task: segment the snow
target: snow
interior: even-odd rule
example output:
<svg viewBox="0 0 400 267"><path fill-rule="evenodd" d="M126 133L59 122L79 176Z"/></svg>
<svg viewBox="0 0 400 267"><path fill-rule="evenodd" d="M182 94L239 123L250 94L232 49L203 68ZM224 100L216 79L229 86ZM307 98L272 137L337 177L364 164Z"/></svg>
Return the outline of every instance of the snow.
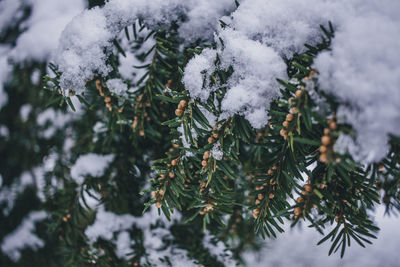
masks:
<svg viewBox="0 0 400 267"><path fill-rule="evenodd" d="M7 104L8 100L8 96L4 89L4 87L5 83L9 80L9 76L12 69L11 65L8 63L8 59L7 54L8 54L10 49L9 47L4 45L0 45L0 109Z"/></svg>
<svg viewBox="0 0 400 267"><path fill-rule="evenodd" d="M193 266L194 262L188 259L185 251L170 244L165 250L165 242L173 238L168 230L172 223L167 221L165 217L158 215L157 209L153 208L149 211L145 213L140 217L135 217L129 214L118 215L110 211L106 211L102 204L97 208L96 218L93 224L87 227L85 233L91 245L100 238L113 242L116 246L116 253L118 257L125 259L129 259L128 254L133 252L132 246L136 242L130 238L129 231L134 225L143 231L143 244L146 250L147 256L149 261L156 266L162 266L161 258L168 256L173 264L173 266L185 267L186 266ZM179 219L179 214L175 214L171 220ZM158 227L153 227L158 223ZM115 233L117 237L114 239Z"/></svg>
<svg viewBox="0 0 400 267"><path fill-rule="evenodd" d="M384 214L384 207L379 207L376 212L376 220L377 224L381 229L377 235L378 238L372 240L372 245L366 244L365 248L359 246L356 242L352 240L351 247L347 248L343 259L340 258L339 252L328 257L330 245L329 240L319 246L315 245L323 238L314 228L309 228L304 224L296 228L289 229L289 225L285 226L285 233L278 235L277 239L269 239L264 242L264 247L258 252L248 252L244 255L246 266L258 267L271 266L281 267L288 266L296 266L303 267L314 266L337 267L374 267L378 266L393 267L397 267L400 260L400 256L398 252L400 248L399 240L400 236L398 229L398 217L390 217Z"/></svg>
<svg viewBox="0 0 400 267"><path fill-rule="evenodd" d="M106 83L109 90L114 94L123 97L125 97L129 96L127 94L128 86L120 79L111 79L106 82Z"/></svg>
<svg viewBox="0 0 400 267"><path fill-rule="evenodd" d="M23 7L24 0L4 0L0 2L0 36L9 28L10 28L16 25L15 24L23 15L22 7Z"/></svg>
<svg viewBox="0 0 400 267"><path fill-rule="evenodd" d="M342 121L352 124L357 133L356 141L340 136L335 148L339 150L348 150L355 160L367 163L376 162L384 158L389 149L389 134L399 135L400 131L400 54L398 50L400 46L400 18L397 14L400 10L400 1L385 0L378 4L374 1L365 1L356 14L342 23L342 27L336 32L332 45L332 51L319 55L315 63L315 67L319 72L319 83L324 90L336 96L342 104L339 109L338 116Z"/></svg>
<svg viewBox="0 0 400 267"><path fill-rule="evenodd" d="M40 238L36 236L33 232L35 228L35 224L39 221L44 220L47 216L46 212L42 211L32 211L27 215L19 226L12 232L7 234L3 239L1 246L1 250L9 257L14 261L18 261L21 255L21 250L26 248L30 248L35 250L44 246L44 242Z"/></svg>
<svg viewBox="0 0 400 267"><path fill-rule="evenodd" d="M11 52L10 56L13 61L20 62L30 60L41 61L45 61L49 59L52 53L57 47L59 37L66 24L85 7L85 0L72 0L68 1L58 0L24 0L24 5L32 7L31 14L27 20L22 23L21 28L26 28L26 31L19 35L15 46Z"/></svg>
<svg viewBox="0 0 400 267"><path fill-rule="evenodd" d="M101 155L90 153L85 155L81 155L76 161L74 165L71 168L71 178L79 184L82 184L85 176L89 175L93 177L99 177L104 175L106 169L109 165L114 159L115 155Z"/></svg>
<svg viewBox="0 0 400 267"><path fill-rule="evenodd" d="M182 22L180 32L183 37L189 40L210 36L213 31L211 25L217 25L217 18L226 14L233 4L227 5L228 0L220 1L204 0L199 6L198 1L158 0L149 1L145 0L111 0L101 8L95 8L82 13L71 21L62 34L55 62L62 73L60 84L65 94L72 90L79 94L83 92L86 82L94 78L95 72L105 78L112 69L106 63L107 56L112 50L112 42L119 34L124 27L134 24L137 19L142 19L149 28L153 29L162 24L167 24L178 19L181 14L187 14L186 22ZM204 9L209 9L214 11L205 13ZM194 27L198 31L193 31Z"/></svg>

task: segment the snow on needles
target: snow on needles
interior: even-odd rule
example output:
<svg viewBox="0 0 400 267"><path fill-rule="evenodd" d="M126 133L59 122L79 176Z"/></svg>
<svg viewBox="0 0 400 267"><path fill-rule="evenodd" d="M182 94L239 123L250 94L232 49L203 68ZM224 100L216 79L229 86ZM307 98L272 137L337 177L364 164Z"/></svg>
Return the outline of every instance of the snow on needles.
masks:
<svg viewBox="0 0 400 267"><path fill-rule="evenodd" d="M219 68L224 69L232 66L234 71L227 83L228 89L222 104L222 112L220 120L237 114L243 115L251 124L255 128L261 128L268 122L267 114L271 101L279 96L279 88L276 78L287 79L285 58L289 58L295 53L304 51L304 43L316 43L320 34L319 24L326 24L334 14L330 11L334 4L318 0L305 1L273 0L267 1L259 0L240 1L240 6L228 17L221 18L229 26L218 29L215 39L218 45L217 52L221 61ZM189 62L185 70L184 82L192 97L199 97L204 102L208 97L210 92L217 88L207 88L207 84L203 84L202 80L209 80L209 75L215 67L212 63L216 60L213 52L206 48L202 53ZM223 44L220 43L219 39L223 39Z"/></svg>
<svg viewBox="0 0 400 267"><path fill-rule="evenodd" d="M46 211L32 211L26 216L22 222L13 232L9 233L5 236L1 245L1 250L10 257L13 261L17 261L21 255L21 250L28 247L34 249L40 248L44 246L44 242L40 238L36 236L33 232L35 228L35 223L39 221L44 220L47 216Z"/></svg>
<svg viewBox="0 0 400 267"><path fill-rule="evenodd" d="M92 79L96 73L104 77L111 71L111 67L106 64L106 60L112 49L113 45L111 41L115 39L123 28L134 24L137 19L142 19L146 25L151 28L155 28L160 24L167 24L173 21L177 21L180 15L187 14L187 17L180 31L181 35L185 38L191 39L208 37L214 31L210 29L210 25L217 25L217 19L224 14L233 1L229 0L218 1L210 0L203 0L199 6L198 1L162 0L111 0L101 8L95 8L86 11L79 15L67 26L62 35L55 61L62 73L60 84L65 94L71 89L77 93L82 93L85 87L87 81ZM207 7L214 11L210 14L203 12ZM215 10L220 10L215 14ZM192 30L197 28L197 32Z"/></svg>
<svg viewBox="0 0 400 267"><path fill-rule="evenodd" d="M103 175L105 171L108 166L114 159L114 155L101 155L91 153L83 155L78 158L75 163L71 168L71 176L78 184L82 184L86 175L89 175L95 177L99 177Z"/></svg>
<svg viewBox="0 0 400 267"><path fill-rule="evenodd" d="M338 97L342 104L339 109L338 116L346 122L352 124L358 134L355 141L348 136L341 136L336 145L337 150L348 150L355 160L363 162L375 162L381 160L387 153L389 149L389 134L399 135L400 130L400 18L398 14L400 10L400 2L395 0L371 1L363 1L357 13L347 21L343 25L336 33L332 45L332 51L326 52L318 56L315 63L315 68L320 72L319 81L324 90Z"/></svg>

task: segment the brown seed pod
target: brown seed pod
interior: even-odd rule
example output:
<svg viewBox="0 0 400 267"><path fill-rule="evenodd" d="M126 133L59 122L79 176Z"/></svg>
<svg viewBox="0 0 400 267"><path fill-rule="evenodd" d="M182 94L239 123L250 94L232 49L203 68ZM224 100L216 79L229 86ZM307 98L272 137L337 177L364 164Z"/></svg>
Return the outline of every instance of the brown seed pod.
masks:
<svg viewBox="0 0 400 267"><path fill-rule="evenodd" d="M329 123L329 128L333 131L337 129L337 125L336 122L332 121Z"/></svg>
<svg viewBox="0 0 400 267"><path fill-rule="evenodd" d="M183 110L178 108L178 109L175 110L175 115L179 117L182 116L184 111Z"/></svg>
<svg viewBox="0 0 400 267"><path fill-rule="evenodd" d="M338 215L335 216L335 221L338 222L339 222L340 216Z"/></svg>
<svg viewBox="0 0 400 267"><path fill-rule="evenodd" d="M205 209L207 212L213 210L213 205L209 204L205 207Z"/></svg>
<svg viewBox="0 0 400 267"><path fill-rule="evenodd" d="M278 170L278 167L277 166L273 166L272 169L274 171Z"/></svg>
<svg viewBox="0 0 400 267"><path fill-rule="evenodd" d="M203 159L205 160L209 158L211 154L210 151L205 151L203 155Z"/></svg>
<svg viewBox="0 0 400 267"><path fill-rule="evenodd" d="M269 195L269 199L273 199L275 197L274 193L270 193Z"/></svg>
<svg viewBox="0 0 400 267"><path fill-rule="evenodd" d="M144 136L144 131L142 130L140 130L139 133L140 136Z"/></svg>
<svg viewBox="0 0 400 267"><path fill-rule="evenodd" d="M161 208L162 204L162 203L157 201L155 204L155 205L157 208Z"/></svg>
<svg viewBox="0 0 400 267"><path fill-rule="evenodd" d="M255 202L255 205L259 205L261 202L258 198Z"/></svg>
<svg viewBox="0 0 400 267"><path fill-rule="evenodd" d="M293 212L295 216L299 216L302 212L300 207L295 207L297 208L294 208Z"/></svg>
<svg viewBox="0 0 400 267"><path fill-rule="evenodd" d="M283 125L281 126L288 127L290 123L289 122L285 120L282 124Z"/></svg>
<svg viewBox="0 0 400 267"><path fill-rule="evenodd" d="M264 197L264 195L262 194L258 194L257 198L260 200L262 200Z"/></svg>
<svg viewBox="0 0 400 267"><path fill-rule="evenodd" d="M312 192L312 190L313 190L311 185L307 184L305 186L304 184L304 189L308 192Z"/></svg>
<svg viewBox="0 0 400 267"><path fill-rule="evenodd" d="M104 102L107 103L111 102L111 97L108 96L104 98Z"/></svg>
<svg viewBox="0 0 400 267"><path fill-rule="evenodd" d="M184 109L187 105L187 101L185 100L181 100L179 103L179 105L183 107Z"/></svg>
<svg viewBox="0 0 400 267"><path fill-rule="evenodd" d="M151 194L152 198L155 198L157 194L157 191L151 191Z"/></svg>
<svg viewBox="0 0 400 267"><path fill-rule="evenodd" d="M326 153L327 151L327 147L323 145L319 147L319 149L320 153Z"/></svg>
<svg viewBox="0 0 400 267"><path fill-rule="evenodd" d="M293 114L290 114L290 113L286 115L286 121L291 122L294 118Z"/></svg>
<svg viewBox="0 0 400 267"><path fill-rule="evenodd" d="M304 201L305 200L301 197L298 197L296 201L298 203L303 203Z"/></svg>
<svg viewBox="0 0 400 267"><path fill-rule="evenodd" d="M326 163L328 160L326 153L321 153L319 159L321 162Z"/></svg>
<svg viewBox="0 0 400 267"><path fill-rule="evenodd" d="M292 107L292 109L291 107L289 111L290 113L291 114L297 114L299 112L298 108L294 107Z"/></svg>
<svg viewBox="0 0 400 267"><path fill-rule="evenodd" d="M302 90L297 90L295 93L296 98L300 98L302 95Z"/></svg>
<svg viewBox="0 0 400 267"><path fill-rule="evenodd" d="M206 160L203 160L201 163L204 168L208 165L208 164Z"/></svg>
<svg viewBox="0 0 400 267"><path fill-rule="evenodd" d="M213 133L212 137L213 135L213 139L214 137L215 139L219 138L219 134L217 133Z"/></svg>
<svg viewBox="0 0 400 267"><path fill-rule="evenodd" d="M214 142L215 141L213 137L209 137L208 140L208 142L209 144Z"/></svg>
<svg viewBox="0 0 400 267"><path fill-rule="evenodd" d="M282 128L280 131L280 135L284 137L285 136L287 136L288 132L288 131Z"/></svg>
<svg viewBox="0 0 400 267"><path fill-rule="evenodd" d="M328 146L331 142L331 138L328 136L323 136L321 139L321 143L326 146Z"/></svg>
<svg viewBox="0 0 400 267"><path fill-rule="evenodd" d="M325 128L324 131L324 135L329 135L330 131L328 128Z"/></svg>
<svg viewBox="0 0 400 267"><path fill-rule="evenodd" d="M258 209L254 209L253 212L253 216L256 220L257 219L260 211L260 209L256 208Z"/></svg>
<svg viewBox="0 0 400 267"><path fill-rule="evenodd" d="M178 159L175 159L171 161L171 165L174 166L176 166L178 162Z"/></svg>
<svg viewBox="0 0 400 267"><path fill-rule="evenodd" d="M160 196L164 196L165 192L163 189L160 189L158 193Z"/></svg>

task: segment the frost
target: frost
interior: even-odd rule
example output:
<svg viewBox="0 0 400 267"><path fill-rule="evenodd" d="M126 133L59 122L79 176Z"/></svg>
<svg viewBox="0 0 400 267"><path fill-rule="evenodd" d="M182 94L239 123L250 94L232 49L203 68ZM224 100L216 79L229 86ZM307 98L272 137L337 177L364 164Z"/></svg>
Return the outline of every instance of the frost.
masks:
<svg viewBox="0 0 400 267"><path fill-rule="evenodd" d="M336 31L332 46L332 51L323 53L316 58L315 67L319 72L319 82L324 90L336 96L342 104L339 109L338 116L343 117L345 122L352 124L357 133L356 139L352 142L346 138L350 153L355 160L368 163L380 161L387 153L389 149L389 134L399 134L400 130L400 54L398 50L400 46L400 21L398 14L400 7L400 2L396 1L386 0L379 4L374 1L363 1L359 9L352 17L340 22L341 27ZM341 144L345 138L339 138ZM338 146L343 148L343 144Z"/></svg>
<svg viewBox="0 0 400 267"><path fill-rule="evenodd" d="M47 216L46 212L42 211L32 211L26 216L22 222L14 231L10 233L5 236L1 245L1 250L11 259L15 262L20 258L21 254L21 250L26 248L30 248L35 250L44 246L44 242L33 233L35 229L35 224L39 221L44 220Z"/></svg>
<svg viewBox="0 0 400 267"><path fill-rule="evenodd" d="M71 168L71 176L78 184L82 184L86 175L89 175L95 177L99 177L103 175L105 171L108 166L113 160L115 156L113 155L101 155L90 153L85 155L81 155L76 161L74 165Z"/></svg>

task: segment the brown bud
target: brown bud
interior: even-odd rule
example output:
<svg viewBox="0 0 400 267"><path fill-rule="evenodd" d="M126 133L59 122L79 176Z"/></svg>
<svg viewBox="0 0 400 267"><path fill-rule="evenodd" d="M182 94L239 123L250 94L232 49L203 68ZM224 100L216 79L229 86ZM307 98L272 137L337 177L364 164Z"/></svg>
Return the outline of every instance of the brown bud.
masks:
<svg viewBox="0 0 400 267"><path fill-rule="evenodd" d="M319 160L324 163L326 163L328 160L326 153L322 153L324 154L320 154Z"/></svg>
<svg viewBox="0 0 400 267"><path fill-rule="evenodd" d="M204 168L208 165L208 164L206 160L203 160L201 163Z"/></svg>
<svg viewBox="0 0 400 267"><path fill-rule="evenodd" d="M218 133L214 133L212 134L213 138L217 139L218 137L219 139L219 134Z"/></svg>
<svg viewBox="0 0 400 267"><path fill-rule="evenodd" d="M97 79L95 82L95 87L96 85L97 90L101 90L102 88L102 86L100 80Z"/></svg>
<svg viewBox="0 0 400 267"><path fill-rule="evenodd" d="M288 132L288 131L282 128L280 131L280 135L284 137L285 136L287 136Z"/></svg>
<svg viewBox="0 0 400 267"><path fill-rule="evenodd" d="M155 198L157 194L157 191L152 191L151 194L152 198Z"/></svg>
<svg viewBox="0 0 400 267"><path fill-rule="evenodd" d="M301 213L302 212L300 207L298 207L294 208L294 212L293 210L295 216L299 216Z"/></svg>
<svg viewBox="0 0 400 267"><path fill-rule="evenodd" d="M258 198L255 202L255 205L259 205L261 202Z"/></svg>
<svg viewBox="0 0 400 267"><path fill-rule="evenodd" d="M142 130L140 130L139 133L140 136L144 136L144 131Z"/></svg>
<svg viewBox="0 0 400 267"><path fill-rule="evenodd" d="M213 137L209 137L208 140L208 142L209 144L214 142L214 138Z"/></svg>
<svg viewBox="0 0 400 267"><path fill-rule="evenodd" d="M283 125L281 126L288 127L290 123L289 122L285 120L282 124Z"/></svg>
<svg viewBox="0 0 400 267"><path fill-rule="evenodd" d="M181 109L176 109L175 111L175 115L179 117L183 115L183 110Z"/></svg>
<svg viewBox="0 0 400 267"><path fill-rule="evenodd" d="M260 211L260 209L256 208L258 209L254 209L253 212L253 216L256 220L257 219Z"/></svg>
<svg viewBox="0 0 400 267"><path fill-rule="evenodd" d="M180 106L184 108L187 106L187 101L185 100L181 100L179 103Z"/></svg>
<svg viewBox="0 0 400 267"><path fill-rule="evenodd" d="M330 131L328 128L325 128L324 131L324 135L329 135Z"/></svg>
<svg viewBox="0 0 400 267"><path fill-rule="evenodd" d="M203 159L206 160L209 158L211 154L210 151L205 151L203 155Z"/></svg>
<svg viewBox="0 0 400 267"><path fill-rule="evenodd" d="M213 205L209 204L205 207L205 209L207 212L213 210Z"/></svg>
<svg viewBox="0 0 400 267"><path fill-rule="evenodd" d="M169 175L170 178L174 178L175 176L176 175L172 172L170 172Z"/></svg>
<svg viewBox="0 0 400 267"><path fill-rule="evenodd" d="M269 199L273 199L275 195L273 194L275 193L270 193L269 195Z"/></svg>
<svg viewBox="0 0 400 267"><path fill-rule="evenodd" d="M157 201L155 204L157 208L160 208L162 205L162 203Z"/></svg>
<svg viewBox="0 0 400 267"><path fill-rule="evenodd" d="M321 139L322 144L326 146L330 144L331 142L331 138L328 136L323 136Z"/></svg>
<svg viewBox="0 0 400 267"><path fill-rule="evenodd" d="M278 170L278 167L277 166L273 166L272 169L274 171Z"/></svg>
<svg viewBox="0 0 400 267"><path fill-rule="evenodd" d="M326 153L327 151L327 147L323 145L319 147L319 149L320 153Z"/></svg>
<svg viewBox="0 0 400 267"><path fill-rule="evenodd" d="M337 129L337 125L336 122L332 121L329 123L329 128L334 131L335 130Z"/></svg>
<svg viewBox="0 0 400 267"><path fill-rule="evenodd" d="M296 98L300 98L302 95L302 91L301 90L297 90L295 93Z"/></svg>
<svg viewBox="0 0 400 267"><path fill-rule="evenodd" d="M286 121L291 122L292 121L294 117L292 113L291 115L290 113L286 115Z"/></svg>
<svg viewBox="0 0 400 267"><path fill-rule="evenodd" d="M262 194L258 194L257 198L260 200L262 200L264 197L264 195Z"/></svg>
<svg viewBox="0 0 400 267"><path fill-rule="evenodd" d="M298 108L294 107L292 107L292 109L291 107L289 111L290 113L291 114L297 114L299 112Z"/></svg>
<svg viewBox="0 0 400 267"><path fill-rule="evenodd" d="M176 166L178 162L178 159L175 159L171 161L171 165L174 166Z"/></svg>
<svg viewBox="0 0 400 267"><path fill-rule="evenodd" d="M296 203L303 203L304 201L305 200L301 197L298 197L296 201L298 202Z"/></svg>
<svg viewBox="0 0 400 267"><path fill-rule="evenodd" d="M107 103L111 102L111 97L108 96L104 98L104 102Z"/></svg>
<svg viewBox="0 0 400 267"><path fill-rule="evenodd" d="M268 175L272 175L273 173L272 169L269 169L267 172Z"/></svg>
<svg viewBox="0 0 400 267"><path fill-rule="evenodd" d="M308 192L312 192L312 190L313 190L311 185L307 184L305 186L304 184L304 189Z"/></svg>
<svg viewBox="0 0 400 267"><path fill-rule="evenodd" d="M335 216L335 221L338 222L339 222L340 216L338 215Z"/></svg>

